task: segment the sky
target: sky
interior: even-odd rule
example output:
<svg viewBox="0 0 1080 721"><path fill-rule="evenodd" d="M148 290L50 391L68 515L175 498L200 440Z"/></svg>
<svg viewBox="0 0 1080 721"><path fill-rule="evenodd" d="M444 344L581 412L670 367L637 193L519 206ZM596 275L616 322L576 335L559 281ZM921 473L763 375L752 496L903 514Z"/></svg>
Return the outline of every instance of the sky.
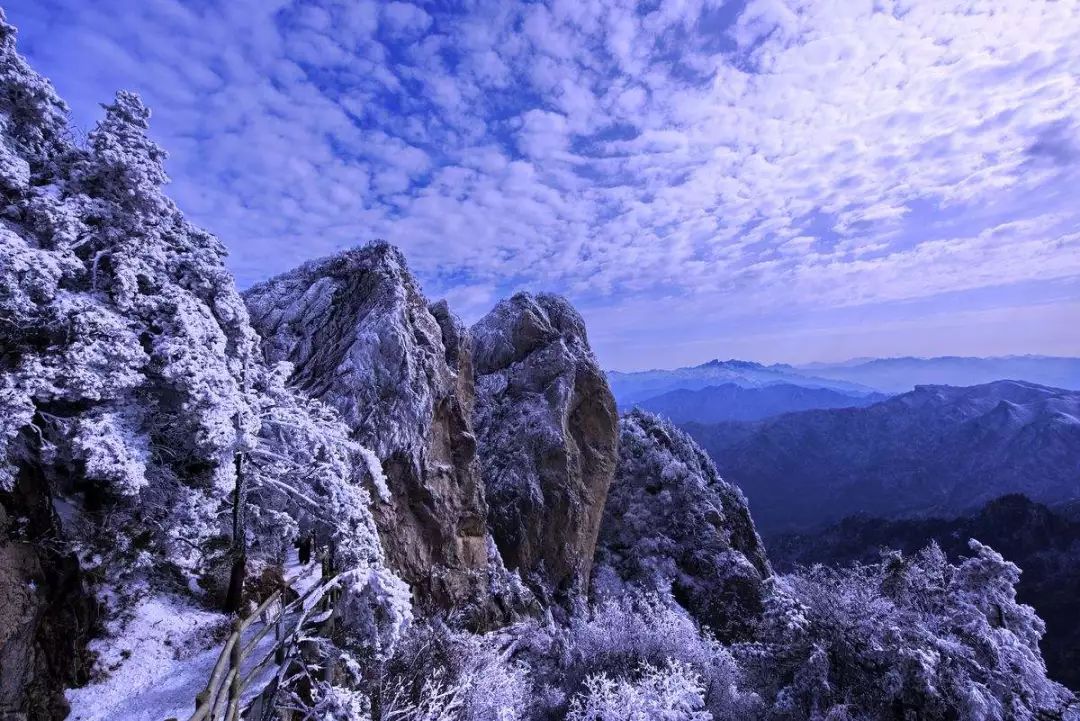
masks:
<svg viewBox="0 0 1080 721"><path fill-rule="evenodd" d="M1080 354L1080 0L732 0L407 3L322 0L0 0L19 33L19 49L68 101L76 126L89 131L117 89L137 90L154 112L150 134L169 151L170 193L189 217L218 236L230 251L229 265L242 288L313 259L381 237L401 247L430 299L444 298L469 323L516 290L561 292L581 310L602 365L621 370L691 365L717 357L800 363L863 356L922 355Z"/></svg>

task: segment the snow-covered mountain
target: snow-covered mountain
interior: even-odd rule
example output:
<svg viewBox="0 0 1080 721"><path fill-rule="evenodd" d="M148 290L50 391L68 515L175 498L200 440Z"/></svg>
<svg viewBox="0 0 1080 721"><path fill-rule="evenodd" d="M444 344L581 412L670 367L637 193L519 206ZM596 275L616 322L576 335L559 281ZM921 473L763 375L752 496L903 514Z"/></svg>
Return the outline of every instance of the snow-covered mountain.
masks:
<svg viewBox="0 0 1080 721"><path fill-rule="evenodd" d="M968 386L988 383L998 380L1018 380L1052 387L1080 390L1080 358L1025 355L996 357L958 357L954 356L925 358L908 357L854 360L835 364L816 363L799 366L798 371L825 378L861 384L889 393L910 392L916 385L941 385Z"/></svg>
<svg viewBox="0 0 1080 721"><path fill-rule="evenodd" d="M635 406L657 413L677 423L695 422L700 423L713 423L725 421L751 421L791 412L814 409L862 407L884 400L889 396L877 393L865 394L847 393L825 388L817 388L785 383L779 383L757 387L747 387L731 383L709 386L697 390L679 389L637 402Z"/></svg>
<svg viewBox="0 0 1080 721"><path fill-rule="evenodd" d="M741 490L720 478L711 460L682 430L654 415L636 410L620 418L619 467L608 498L596 559L596 597L624 596L628 585L642 585L658 593L674 593L694 616L725 641L751 638L753 625L760 620L766 595L765 582L772 572Z"/></svg>
<svg viewBox="0 0 1080 721"><path fill-rule="evenodd" d="M333 410L286 388L278 370L262 362L258 341L216 238L189 223L163 190L165 152L148 138L149 112L136 95L120 92L83 143L77 142L60 99L15 51L15 30L0 18L0 363L0 718L63 719L68 712L65 687L100 683L84 699L145 694L177 650L194 654L222 627L280 581L292 542L302 534L333 546L346 604L377 585L381 595L365 606L385 619L399 618L406 588L386 569L364 486L378 476ZM160 623L163 609L192 620L189 624Z"/></svg>
<svg viewBox="0 0 1080 721"><path fill-rule="evenodd" d="M798 412L754 423L686 424L687 430L708 450L723 475L739 484L749 497L756 522L767 532L810 527L861 512L894 517L931 514L954 515L970 511L1002 494L1020 492L1039 502L1051 503L1080 498L1080 393L1011 380L970 387L926 386L868 407Z"/></svg>
<svg viewBox="0 0 1080 721"><path fill-rule="evenodd" d="M303 266L239 295L217 239L188 222L163 190L165 152L149 139L149 112L136 95L121 92L83 141L52 88L15 51L15 31L0 14L0 718L24 721L148 721L195 716L366 721L609 721L626 718L704 721L1075 719L1076 698L1048 677L1039 647L1044 625L1014 594L1020 571L987 546L973 542L968 558L951 560L932 549L862 567L773 574L735 473L723 480L698 444L671 424L641 410L618 419L611 391L593 356L582 319L566 298L516 294L466 330L445 303L428 303L399 250L379 241ZM874 413L875 430L906 431L911 455L942 434L953 458L1007 459L1024 472L1073 457L1076 400L1015 383L996 402L932 388L869 407L823 413ZM691 382L770 386L794 376L790 368L730 362L683 370ZM816 480L821 453L798 434L780 433L764 452ZM830 497L827 483L788 490L810 508ZM634 392L667 382L659 374L614 379ZM858 385L802 377L802 386L859 392ZM1016 454L994 455L1003 436L1013 437ZM1047 489L1069 483L1052 475Z"/></svg>
<svg viewBox="0 0 1080 721"><path fill-rule="evenodd" d="M725 361L717 359L700 365L669 370L653 370L633 372L608 371L608 379L616 399L622 408L628 408L641 401L678 389L694 390L716 385L731 384L749 388L757 388L777 384L786 384L809 388L829 389L852 395L868 395L874 393L876 389L859 383L822 377L804 372L785 364L763 365L759 363L734 359Z"/></svg>
<svg viewBox="0 0 1080 721"><path fill-rule="evenodd" d="M518 294L500 303L471 329L477 388L475 419L481 470L488 491L490 528L508 567L519 572L542 601L568 607L574 598L586 592L604 505L617 463L617 419L613 397L591 350L582 316L563 298L549 294Z"/></svg>
<svg viewBox="0 0 1080 721"><path fill-rule="evenodd" d="M472 352L467 331L444 305L430 306L408 269L403 255L389 244L378 242L311 263L247 290L244 296L269 363L291 363L290 385L340 411L355 440L373 451L374 462L385 477L387 493L374 504L375 520L392 568L409 583L419 605L474 615L476 624L490 623L497 611L492 605L491 584L503 571L485 524L488 509L477 463L472 418L474 391Z"/></svg>

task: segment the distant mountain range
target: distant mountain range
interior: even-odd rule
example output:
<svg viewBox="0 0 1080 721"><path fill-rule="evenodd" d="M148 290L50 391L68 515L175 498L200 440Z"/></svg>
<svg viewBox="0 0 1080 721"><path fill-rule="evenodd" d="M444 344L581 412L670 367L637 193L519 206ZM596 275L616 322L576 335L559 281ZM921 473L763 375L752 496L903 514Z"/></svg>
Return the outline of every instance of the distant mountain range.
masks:
<svg viewBox="0 0 1080 721"><path fill-rule="evenodd" d="M767 365L745 360L713 360L701 365L667 370L659 369L636 372L608 372L608 380L619 405L625 409L678 389L691 391L730 384L745 388L760 388L783 384L805 388L824 389L855 397L864 397L879 393L889 395L911 391L917 385L971 386L1002 380L1017 380L1051 387L1080 390L1080 358L1026 355L997 357L860 358L838 363L814 363L797 366L786 364ZM707 403L685 397L677 403Z"/></svg>
<svg viewBox="0 0 1080 721"><path fill-rule="evenodd" d="M1023 573L1017 588L1020 601L1032 605L1047 624L1048 631L1041 644L1050 674L1075 689L1080 689L1080 616L1080 522L1016 493L995 499L970 516L948 519L891 520L866 516L850 517L817 533L789 534L772 538L768 545L770 559L778 570L787 571L798 565L843 565L855 562L872 563L880 560L879 548L891 548L912 554L934 540L950 558L969 555L968 539L974 538L990 546L1021 567Z"/></svg>
<svg viewBox="0 0 1080 721"><path fill-rule="evenodd" d="M858 512L892 517L964 514L1001 495L1020 491L1038 502L1055 503L1080 498L1080 393L1016 381L1000 381L972 387L920 386L913 391L867 407L803 411L756 422L686 423L683 427L710 453L724 478L740 486L749 498L754 519L763 533L808 529Z"/></svg>
<svg viewBox="0 0 1080 721"><path fill-rule="evenodd" d="M811 376L865 385L889 393L907 392L918 385L943 385L966 386L982 384L1004 379L1021 380L1053 387L1080 390L1080 358L1026 355L997 357L961 357L858 359L836 364L812 363L793 369Z"/></svg>
<svg viewBox="0 0 1080 721"><path fill-rule="evenodd" d="M639 402L634 405L663 416L677 423L695 422L712 423L727 421L753 421L785 413L813 409L862 407L887 399L887 395L843 392L827 388L818 388L782 383L758 387L745 387L732 382L696 390L678 389Z"/></svg>
<svg viewBox="0 0 1080 721"><path fill-rule="evenodd" d="M634 404L674 390L696 390L718 385L731 384L749 388L756 388L779 384L787 384L810 388L825 388L852 395L869 395L877 391L859 383L826 378L782 364L766 366L759 363L732 359L727 361L715 360L696 366L667 370L653 370L627 373L615 371L608 372L609 384L621 408L627 409Z"/></svg>

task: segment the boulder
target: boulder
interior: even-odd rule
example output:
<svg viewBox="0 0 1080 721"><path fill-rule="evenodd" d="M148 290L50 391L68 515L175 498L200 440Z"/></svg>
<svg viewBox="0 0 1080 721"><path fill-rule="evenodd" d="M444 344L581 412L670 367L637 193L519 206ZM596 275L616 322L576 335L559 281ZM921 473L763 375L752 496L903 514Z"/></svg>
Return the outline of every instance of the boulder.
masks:
<svg viewBox="0 0 1080 721"><path fill-rule="evenodd" d="M471 329L477 396L473 418L478 440L481 471L487 491L489 527L507 568L518 571L542 603L565 603L587 590L597 533L617 455L617 414L613 396L591 350L582 318L566 300L556 295L519 293L501 302Z"/></svg>

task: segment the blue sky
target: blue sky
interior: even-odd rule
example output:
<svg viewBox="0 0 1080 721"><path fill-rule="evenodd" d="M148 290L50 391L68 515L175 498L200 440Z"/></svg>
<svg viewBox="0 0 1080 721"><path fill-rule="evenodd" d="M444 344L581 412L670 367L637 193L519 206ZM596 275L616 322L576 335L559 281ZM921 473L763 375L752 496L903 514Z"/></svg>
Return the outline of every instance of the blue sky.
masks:
<svg viewBox="0 0 1080 721"><path fill-rule="evenodd" d="M138 90L153 109L152 134L170 153L171 193L191 218L222 238L241 287L300 263L380 236L402 247L431 298L444 297L468 321L517 289L565 293L584 312L600 361L610 368L670 367L724 357L797 362L874 355L1080 353L1080 3L1030 0L738 0L404 3L261 0L16 0L3 5L19 31L19 48L69 102L76 125L89 130L116 89Z"/></svg>

